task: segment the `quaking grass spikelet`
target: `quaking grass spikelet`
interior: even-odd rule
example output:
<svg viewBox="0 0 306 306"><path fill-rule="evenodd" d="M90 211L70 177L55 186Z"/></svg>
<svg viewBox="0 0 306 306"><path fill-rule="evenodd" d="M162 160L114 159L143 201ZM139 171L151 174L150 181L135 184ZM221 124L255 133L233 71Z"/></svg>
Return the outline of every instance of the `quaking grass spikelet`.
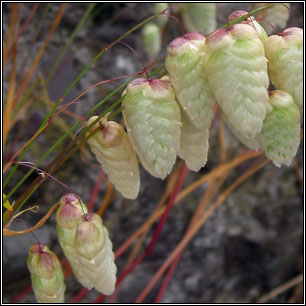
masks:
<svg viewBox="0 0 306 306"><path fill-rule="evenodd" d="M88 277L96 290L106 295L112 294L115 288L117 267L114 262L114 255L112 249L112 244L109 237L108 230L103 225L101 217L99 215L92 213L84 215L79 219L75 239L75 244L79 259L82 266Z"/></svg>
<svg viewBox="0 0 306 306"><path fill-rule="evenodd" d="M260 131L267 111L272 110L268 102L268 88L269 82L267 66L267 60L265 56L263 43L259 37L257 31L251 26L247 24L236 24L227 29L219 29L207 37L206 42L206 69L210 86L216 99L225 115L236 132L240 133L242 138L253 139Z"/></svg>
<svg viewBox="0 0 306 306"><path fill-rule="evenodd" d="M285 30L279 35L271 35L265 42L265 51L269 67L269 73L273 84L277 88L288 92L293 98L300 110L301 116L303 115L303 30L299 28L293 27Z"/></svg>
<svg viewBox="0 0 306 306"><path fill-rule="evenodd" d="M211 89L209 85L207 76L204 65L206 55L204 51L205 41L205 37L198 33L195 32L186 34L182 37L177 38L170 43L167 50L165 65L168 71L170 81L175 91L176 96L182 108L186 113L190 121L198 128L203 130L208 128L214 115L213 108L216 102Z"/></svg>
<svg viewBox="0 0 306 306"><path fill-rule="evenodd" d="M258 37L264 42L268 37L268 36L264 28L260 25L253 16L248 16L245 20L240 23L243 24L247 24L251 26L255 29L258 34ZM241 17L241 16L248 15L248 12L242 10L238 10L233 12L232 12L228 18L229 22Z"/></svg>
<svg viewBox="0 0 306 306"><path fill-rule="evenodd" d="M110 181L123 196L130 199L135 199L138 195L140 183L139 172L139 168L136 157L135 151L126 133L121 125L113 121L109 121L102 119L101 123L97 122L87 133L87 135L100 126L100 129L88 139L88 142L92 151L101 165L105 173L107 174ZM89 126L99 117L95 116L88 119L87 126Z"/></svg>
<svg viewBox="0 0 306 306"><path fill-rule="evenodd" d="M66 288L64 281L64 276L62 270L61 264L57 257L47 246L40 244L33 244L29 250L27 261L27 264L29 271L30 269L33 290L38 303L64 303L64 295Z"/></svg>
<svg viewBox="0 0 306 306"><path fill-rule="evenodd" d="M141 78L137 78L129 83L126 89L123 93L123 114L128 133L143 166L151 175L163 179L170 173L176 160L177 153L179 148L180 136L181 132L180 129L181 121L180 110L175 98L174 92L170 83L167 78L151 80Z"/></svg>
<svg viewBox="0 0 306 306"><path fill-rule="evenodd" d="M267 157L272 160L275 165L279 167L283 164L289 166L290 166L293 158L296 154L300 143L300 115L298 107L295 104L291 95L284 91L276 90L271 93L269 101L274 110L268 113L264 121L262 130L257 137L260 147L264 150Z"/></svg>
<svg viewBox="0 0 306 306"><path fill-rule="evenodd" d="M153 59L158 55L161 50L162 39L160 29L158 25L154 23L148 23L143 27L142 34L142 41L144 49L149 58L149 59Z"/></svg>
<svg viewBox="0 0 306 306"><path fill-rule="evenodd" d="M87 213L87 208L85 204L81 202L76 195L72 193L68 193L60 199L60 205L57 211L56 215L57 227L56 225L59 242L62 248L65 256L69 262L71 266L73 272L78 281L85 287L89 289L93 287L90 280L84 272L78 258L74 243L78 219L85 213Z"/></svg>

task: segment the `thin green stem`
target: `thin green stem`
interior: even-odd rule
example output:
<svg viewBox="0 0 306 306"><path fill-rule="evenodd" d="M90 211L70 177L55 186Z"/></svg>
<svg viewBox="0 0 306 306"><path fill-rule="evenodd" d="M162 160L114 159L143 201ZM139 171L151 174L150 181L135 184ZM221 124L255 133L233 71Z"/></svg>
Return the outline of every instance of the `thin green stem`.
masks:
<svg viewBox="0 0 306 306"><path fill-rule="evenodd" d="M144 25L146 23L158 16L160 14L155 14L146 19L121 36L115 41L101 51L85 68L67 89L48 114L39 128L38 131L46 124L64 98L81 78L96 61L109 49L133 32ZM82 121L78 121L62 136L58 140L40 159L35 165L36 167L52 153L69 135ZM120 90L125 87L128 82L126 82L115 90L100 102L87 113L87 115L92 114L96 109L104 104L109 98L115 94ZM30 175L34 171L32 168L15 186L7 195L4 200L9 199ZM69 152L61 161L59 166L55 168L57 168L65 162L71 155L77 151L80 146L85 142L83 141ZM101 115L97 118L96 122L103 116L110 111L120 104L121 100L120 98ZM89 127L79 135L73 140L66 150L66 152L77 142L79 138L84 136ZM19 210L21 207L32 194L38 188L39 183L20 203L17 207ZM15 164L6 179L4 183L3 188L7 185L8 181L16 170L18 164ZM268 8L272 5L268 5L263 7L256 9L250 12L249 15L253 15L258 13L263 10ZM23 160L22 159L29 149L35 139L34 138L25 149L17 161ZM238 23L246 19L249 16L247 15L238 18L229 23L230 26L234 24ZM154 74L161 70L164 67L162 66L154 71ZM222 28L227 28L228 24L221 27Z"/></svg>
<svg viewBox="0 0 306 306"><path fill-rule="evenodd" d="M266 9L267 9L273 5L275 4L270 4L265 6L264 6L253 10L247 14L240 17L236 19L235 19L227 24L222 26L221 28L225 29L228 28L228 27L241 22L247 19L250 15L254 15Z"/></svg>
<svg viewBox="0 0 306 306"><path fill-rule="evenodd" d="M91 13L95 7L96 5L96 3L92 3L86 11L85 13L79 22L77 26L70 37L67 41L65 45L62 49L53 67L46 80L46 83L47 85L53 76L59 64L62 60L67 51L70 47L74 40L77 35L89 18Z"/></svg>
<svg viewBox="0 0 306 306"><path fill-rule="evenodd" d="M48 121L51 117L59 105L71 90L78 82L82 77L97 60L108 50L118 43L118 41L122 40L123 39L141 27L148 22L155 18L159 14L156 14L149 17L122 35L115 41L111 43L108 47L103 49L83 70L78 76L66 90L62 96L51 109L38 129L38 131L43 128ZM3 185L3 188L5 188L13 174L14 174L19 164L15 164L6 178ZM30 148L35 139L33 139L24 150L21 154L18 159L18 161L21 161ZM10 192L10 197L12 193L13 192Z"/></svg>
<svg viewBox="0 0 306 306"><path fill-rule="evenodd" d="M56 170L78 150L86 141L90 136L85 138L83 137L86 132L97 122L104 116L115 108L121 104L122 98L119 98L109 107L89 126L84 129L81 134L75 137L69 145L64 148L64 154L80 139L82 139L81 143L74 147L68 154L64 156L62 151L57 158L60 162L48 173L52 174ZM42 161L46 159L70 134L73 130L77 128L83 121L78 120L70 129L65 132L39 160L34 166L38 167ZM87 112L86 116L91 115L94 111L105 103L113 96L119 91L124 89L131 80L136 77L133 77L110 93L110 94L98 103L97 105ZM16 201L14 208L14 213L18 212L31 195L34 193L44 180L34 186L32 190L27 194L25 198L21 195L21 199ZM6 196L3 200L5 201L11 197L32 173L35 169L30 169L18 182ZM161 66L156 69L150 74L151 77L155 75L161 71L165 66ZM6 222L10 216L8 214L4 214L4 222Z"/></svg>

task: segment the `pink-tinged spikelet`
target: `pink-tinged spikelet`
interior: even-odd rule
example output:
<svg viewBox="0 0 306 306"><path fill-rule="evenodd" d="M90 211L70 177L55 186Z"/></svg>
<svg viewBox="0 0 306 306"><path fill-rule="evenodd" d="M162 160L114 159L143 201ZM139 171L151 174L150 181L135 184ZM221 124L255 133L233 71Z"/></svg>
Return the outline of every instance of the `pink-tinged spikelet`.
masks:
<svg viewBox="0 0 306 306"><path fill-rule="evenodd" d="M262 26L258 23L254 17L250 15L250 16L240 23L245 24L247 24L251 26L255 29L258 34L259 38L263 41L264 41L268 38L267 34ZM238 10L233 12L232 12L228 18L229 22L248 14L248 12L242 10Z"/></svg>
<svg viewBox="0 0 306 306"><path fill-rule="evenodd" d="M79 259L82 266L88 277L96 290L106 295L110 295L114 292L116 281L116 276L117 268L114 262L114 255L112 249L112 244L109 237L108 231L105 226L104 227L100 216L94 213L90 213L82 216L79 220L78 223L75 240L75 244Z"/></svg>
<svg viewBox="0 0 306 306"><path fill-rule="evenodd" d="M35 296L38 303L64 303L64 295L66 288L64 281L64 276L62 270L60 262L57 257L47 246L40 244L35 244L30 247L27 260L27 265L29 270L31 274L32 285Z"/></svg>
<svg viewBox="0 0 306 306"><path fill-rule="evenodd" d="M57 227L57 232L59 241L62 248L65 256L69 262L71 266L73 272L78 281L86 288L91 289L93 286L88 278L86 274L83 270L78 258L74 243L77 224L79 218L85 213L87 213L87 208L85 204L81 202L79 198L73 193L68 193L61 198L59 207L56 214Z"/></svg>
<svg viewBox="0 0 306 306"><path fill-rule="evenodd" d="M291 95L284 91L280 90L276 90L271 93L269 101L274 110L268 113L264 121L262 131L258 134L257 139L261 148L264 150L267 157L272 160L275 165L280 167L283 164L289 167L298 149L300 141L300 115L298 107L295 104Z"/></svg>
<svg viewBox="0 0 306 306"><path fill-rule="evenodd" d="M177 38L169 44L166 57L165 64L169 74L170 81L175 91L176 96L179 103L193 125L202 130L206 130L210 125L214 115L213 108L216 102L209 84L204 65L205 58L206 56L204 51L205 41L205 37L199 33L193 32L187 34L182 37Z"/></svg>
<svg viewBox="0 0 306 306"><path fill-rule="evenodd" d="M240 132L242 138L253 139L260 131L267 111L272 110L268 102L268 90L269 81L267 67L267 60L264 53L264 46L255 29L251 26L247 24L236 24L228 29L219 29L207 37L205 46L206 56L206 62L205 66L210 86L216 99L225 115L236 132Z"/></svg>
<svg viewBox="0 0 306 306"><path fill-rule="evenodd" d="M170 173L176 160L177 152L179 148L180 134L180 110L175 98L174 92L169 81L165 78L158 80L147 80L143 78L136 79L129 83L126 89L123 93L123 114L128 133L143 166L151 175L163 179Z"/></svg>
<svg viewBox="0 0 306 306"><path fill-rule="evenodd" d="M121 125L113 121L104 122L103 118L100 124L98 121L87 133L87 136L100 125L100 129L89 138L88 142L92 151L101 165L105 173L107 174L110 181L123 196L130 199L135 199L138 194L140 185L139 170L135 151L126 133ZM95 116L89 119L86 126L89 126L99 117Z"/></svg>
<svg viewBox="0 0 306 306"><path fill-rule="evenodd" d="M181 135L180 146L178 154L180 158L184 159L188 168L194 171L199 171L201 167L204 167L207 161L207 158L209 146L209 128L205 128L199 129L193 125L191 121L188 118L184 111L181 111L182 121Z"/></svg>
<svg viewBox="0 0 306 306"><path fill-rule="evenodd" d="M272 35L264 43L266 55L269 67L269 72L273 85L279 89L286 91L293 97L294 101L300 109L301 117L303 112L303 30L299 28L293 27L285 30L279 35Z"/></svg>

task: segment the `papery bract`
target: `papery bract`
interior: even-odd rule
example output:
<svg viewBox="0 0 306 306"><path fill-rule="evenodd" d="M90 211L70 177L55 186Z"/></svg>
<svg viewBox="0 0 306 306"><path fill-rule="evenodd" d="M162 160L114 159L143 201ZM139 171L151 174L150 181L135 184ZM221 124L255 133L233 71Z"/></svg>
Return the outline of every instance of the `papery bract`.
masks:
<svg viewBox="0 0 306 306"><path fill-rule="evenodd" d="M129 138L121 125L113 121L108 121L94 124L87 133L87 136L100 126L100 129L89 138L88 142L92 151L101 165L105 173L107 174L110 181L123 196L130 199L135 199L138 195L140 183L139 172L139 168L136 157L136 154L132 144ZM89 126L99 117L93 116L87 121L87 126Z"/></svg>

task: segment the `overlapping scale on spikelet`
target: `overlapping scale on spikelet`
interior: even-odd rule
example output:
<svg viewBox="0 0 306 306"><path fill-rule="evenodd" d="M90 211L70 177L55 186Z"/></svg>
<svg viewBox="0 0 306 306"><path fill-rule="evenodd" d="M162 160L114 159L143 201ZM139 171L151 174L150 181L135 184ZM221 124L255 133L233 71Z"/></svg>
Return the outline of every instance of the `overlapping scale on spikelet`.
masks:
<svg viewBox="0 0 306 306"><path fill-rule="evenodd" d="M303 30L299 28L288 28L279 35L271 35L265 42L265 51L269 66L269 72L272 82L277 88L288 92L293 98L299 108L302 116L303 110Z"/></svg>
<svg viewBox="0 0 306 306"><path fill-rule="evenodd" d="M85 204L80 202L80 201L76 195L72 193L68 193L61 198L59 207L56 214L57 226L57 232L59 241L62 248L65 256L69 262L71 266L73 272L78 281L86 288L91 289L93 286L87 276L84 272L78 258L74 243L77 224L79 218L85 213L87 213L87 208Z"/></svg>
<svg viewBox="0 0 306 306"><path fill-rule="evenodd" d="M182 18L185 29L189 32L199 32L205 35L210 33L217 28L217 8L215 3L185 3L181 5L181 10Z"/></svg>
<svg viewBox="0 0 306 306"><path fill-rule="evenodd" d="M134 148L123 128L121 125L113 121L110 121L101 123L97 122L87 133L87 135L91 133L100 125L102 127L88 139L88 142L92 151L101 165L105 173L107 174L110 181L123 196L130 199L135 199L138 195L140 184L139 169ZM99 117L95 116L89 119L86 126L89 126Z"/></svg>
<svg viewBox="0 0 306 306"><path fill-rule="evenodd" d="M287 23L290 16L290 3L276 3L272 5L270 4L272 3L255 3L253 8L259 8L267 5L271 5L270 7L260 13L259 12L258 18L257 18L266 31L269 35L275 30L275 27L281 30L285 28Z"/></svg>
<svg viewBox="0 0 306 306"><path fill-rule="evenodd" d="M240 131L241 135L245 138L250 139L254 138L261 129L266 112L271 109L268 103L268 92L267 90L269 83L267 68L267 61L264 54L264 46L255 29L251 26L247 24L237 24L227 29L219 29L207 37L206 42L206 64L205 66L208 76L209 83L215 97L221 108L236 131Z"/></svg>
<svg viewBox="0 0 306 306"><path fill-rule="evenodd" d="M185 113L181 111L182 122L181 135L180 146L178 154L180 158L184 159L188 168L194 171L199 171L201 167L204 167L207 161L207 158L209 146L209 128L199 129L194 126Z"/></svg>
<svg viewBox="0 0 306 306"><path fill-rule="evenodd" d="M204 48L205 44L205 37L198 33L192 32L194 33L189 33L182 37L177 38L169 44L166 57L165 64L169 74L169 79L174 89L178 101L185 112L194 125L200 129L204 129L208 128L214 115L213 108L215 103L215 99L210 88L204 66L205 56Z"/></svg>
<svg viewBox="0 0 306 306"><path fill-rule="evenodd" d="M82 216L79 220L78 223L75 240L75 244L79 259L82 266L88 277L96 290L106 295L112 294L115 288L117 267L114 262L114 255L112 250L112 246L107 229L103 225L101 217L93 212Z"/></svg>
<svg viewBox="0 0 306 306"><path fill-rule="evenodd" d="M57 257L48 247L41 244L35 244L30 247L27 260L27 264L29 271L30 269L33 290L38 303L64 303L64 295L66 288L64 281L64 277L61 266L60 262Z"/></svg>
<svg viewBox="0 0 306 306"><path fill-rule="evenodd" d="M260 147L264 150L267 157L272 160L275 165L280 167L283 164L289 166L298 149L300 141L300 115L298 107L295 104L291 95L284 91L276 90L271 93L270 99L270 103L273 108L273 110L267 114L266 118L265 118L262 130L257 137Z"/></svg>
<svg viewBox="0 0 306 306"><path fill-rule="evenodd" d="M259 145L257 140L255 136L255 138L246 138L240 131L235 129L235 128L231 122L227 117L224 112L221 111L221 116L223 121L224 121L231 131L239 141L249 148L256 151L259 149Z"/></svg>
<svg viewBox="0 0 306 306"><path fill-rule="evenodd" d="M171 85L166 78L158 80L147 80L142 78L138 78L129 83L124 93L123 106L123 114L128 133L143 166L151 175L163 179L170 173L175 162L180 140L180 111Z"/></svg>

